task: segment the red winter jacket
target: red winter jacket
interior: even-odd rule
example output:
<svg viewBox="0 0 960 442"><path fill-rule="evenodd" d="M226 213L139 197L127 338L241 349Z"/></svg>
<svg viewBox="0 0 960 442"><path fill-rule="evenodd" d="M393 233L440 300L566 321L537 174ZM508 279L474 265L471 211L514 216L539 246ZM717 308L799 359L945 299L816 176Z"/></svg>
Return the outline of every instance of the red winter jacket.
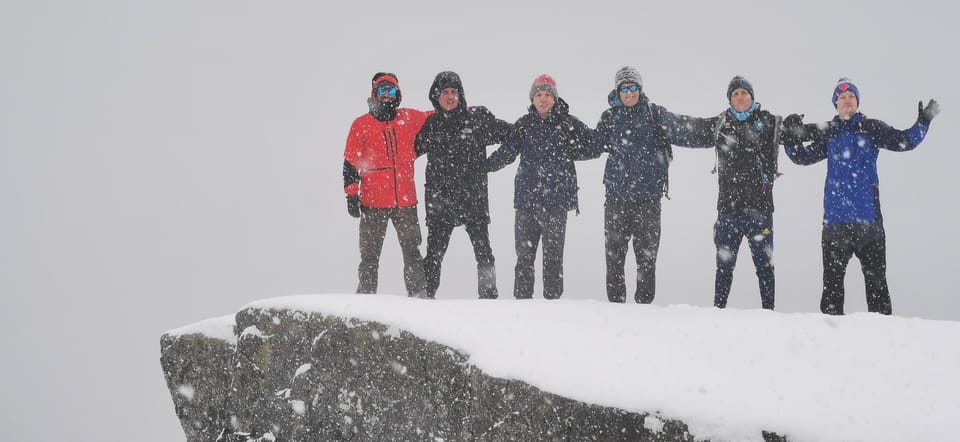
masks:
<svg viewBox="0 0 960 442"><path fill-rule="evenodd" d="M361 204L366 207L381 208L403 208L417 205L417 197L414 179L414 162L416 158L414 143L417 134L424 124L429 114L409 108L397 108L395 119L385 122L377 120L374 116L368 113L357 118L352 125L347 141L344 156L345 161L354 167L359 177L359 184L355 182L345 182L344 190L347 196L360 195Z"/></svg>

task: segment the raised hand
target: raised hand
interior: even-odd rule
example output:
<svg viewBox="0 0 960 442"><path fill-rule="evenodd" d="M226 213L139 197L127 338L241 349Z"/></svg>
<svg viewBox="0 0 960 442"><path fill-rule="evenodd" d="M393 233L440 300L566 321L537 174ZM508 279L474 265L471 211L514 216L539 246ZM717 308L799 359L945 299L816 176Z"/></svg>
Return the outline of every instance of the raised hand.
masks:
<svg viewBox="0 0 960 442"><path fill-rule="evenodd" d="M934 117L935 118L940 113L939 104L936 100L931 99L926 106L924 106L922 100L918 104L918 122L928 126Z"/></svg>
<svg viewBox="0 0 960 442"><path fill-rule="evenodd" d="M807 132L802 120L804 116L801 114L792 114L783 119L783 130L781 134L781 144L786 145L794 145L801 144L803 140L807 137Z"/></svg>

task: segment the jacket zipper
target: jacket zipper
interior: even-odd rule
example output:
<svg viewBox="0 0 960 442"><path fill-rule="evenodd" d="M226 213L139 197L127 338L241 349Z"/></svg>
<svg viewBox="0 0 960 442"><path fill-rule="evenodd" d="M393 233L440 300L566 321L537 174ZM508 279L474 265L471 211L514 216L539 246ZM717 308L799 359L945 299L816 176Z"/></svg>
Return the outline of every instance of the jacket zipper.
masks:
<svg viewBox="0 0 960 442"><path fill-rule="evenodd" d="M397 161L398 149L396 139L396 134L393 128L387 123L385 130L385 139L387 143L387 155L391 158L393 165L394 196L395 198L395 207L399 208L399 193L397 171Z"/></svg>

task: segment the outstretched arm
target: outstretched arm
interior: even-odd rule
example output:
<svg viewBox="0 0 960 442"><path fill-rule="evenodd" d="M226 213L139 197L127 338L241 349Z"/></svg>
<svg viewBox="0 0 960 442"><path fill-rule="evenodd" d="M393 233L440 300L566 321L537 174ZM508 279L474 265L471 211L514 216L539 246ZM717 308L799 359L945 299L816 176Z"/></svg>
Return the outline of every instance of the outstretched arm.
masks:
<svg viewBox="0 0 960 442"><path fill-rule="evenodd" d="M417 159L418 158L423 155L428 154L434 149L435 142L432 136L436 125L431 123L430 119L417 134L415 139L414 148Z"/></svg>
<svg viewBox="0 0 960 442"><path fill-rule="evenodd" d="M790 145L785 145L785 152L792 162L798 165L809 165L814 164L827 158L827 151L825 142L818 140L807 146L802 144Z"/></svg>
<svg viewBox="0 0 960 442"><path fill-rule="evenodd" d="M486 146L503 143L513 127L513 125L503 120L497 119L485 106L478 106L470 108L472 113L479 123L477 126L480 133L476 134L481 142Z"/></svg>
<svg viewBox="0 0 960 442"><path fill-rule="evenodd" d="M592 141L585 151L585 157L582 159L592 159L599 158L602 153L606 152L610 152L609 144L611 139L611 130L610 125L611 111L607 109L601 116L593 133L593 137Z"/></svg>
<svg viewBox="0 0 960 442"><path fill-rule="evenodd" d="M918 104L918 117L914 125L906 130L902 131L893 128L880 121L874 120L877 126L872 128L875 142L878 148L894 151L907 151L912 150L918 146L923 140L929 128L930 123L935 116L939 113L939 104L936 100L931 100L925 108L922 101Z"/></svg>
<svg viewBox="0 0 960 442"><path fill-rule="evenodd" d="M596 132L578 119L572 116L566 116L567 124L564 125L569 132L567 138L570 144L567 146L573 160L586 160L598 158L600 150L597 146L599 141Z"/></svg>
<svg viewBox="0 0 960 442"><path fill-rule="evenodd" d="M665 108L659 107L660 124L664 130L668 143L678 146L693 148L711 148L715 146L717 141L717 133L716 128L720 121L720 117L700 118L669 112Z"/></svg>
<svg viewBox="0 0 960 442"><path fill-rule="evenodd" d="M816 163L827 158L826 137L824 132L819 130L815 125L802 123L803 115L799 114L792 114L783 119L779 142L783 144L785 152L792 162L799 165L808 165ZM803 141L814 141L810 145L804 146Z"/></svg>
<svg viewBox="0 0 960 442"><path fill-rule="evenodd" d="M523 139L523 131L520 125L515 125L509 133L501 146L488 157L486 163L488 172L493 172L501 169L515 160L519 154L520 145Z"/></svg>

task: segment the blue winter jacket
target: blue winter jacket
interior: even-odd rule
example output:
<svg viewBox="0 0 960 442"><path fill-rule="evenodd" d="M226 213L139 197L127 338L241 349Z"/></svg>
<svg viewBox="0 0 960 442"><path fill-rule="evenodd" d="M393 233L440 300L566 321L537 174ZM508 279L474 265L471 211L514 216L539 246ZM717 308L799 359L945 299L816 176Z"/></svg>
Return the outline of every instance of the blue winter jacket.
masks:
<svg viewBox="0 0 960 442"><path fill-rule="evenodd" d="M819 138L808 146L800 144L784 146L788 156L795 164L808 165L827 159L827 173L824 194L824 223L829 224L845 224L882 222L879 199L879 180L877 172L877 161L879 149L894 151L908 151L917 147L925 137L928 127L919 121L907 130L902 131L892 128L882 121L868 118L858 112L849 120L845 121L836 116Z"/></svg>
<svg viewBox="0 0 960 442"><path fill-rule="evenodd" d="M575 160L588 159L593 144L593 131L575 117L568 114L568 105L561 99L557 97L555 105L545 120L541 118L535 108L531 105L528 113L519 119L501 147L491 154L487 161L488 170L492 172L503 168L521 156L515 179L514 209L541 209L551 211L570 211L578 208L577 192L578 188Z"/></svg>
<svg viewBox="0 0 960 442"><path fill-rule="evenodd" d="M691 146L692 138L710 138L712 133L694 137L690 131L695 127L689 123L689 117L673 114L663 107L649 102L645 94L636 105L629 107L623 106L614 90L608 97L611 107L602 114L597 125L595 143L591 158L599 157L604 152L608 153L604 175L605 193L608 200L630 202L658 200L665 194L668 165L672 154L670 145ZM650 111L655 107L657 122Z"/></svg>

